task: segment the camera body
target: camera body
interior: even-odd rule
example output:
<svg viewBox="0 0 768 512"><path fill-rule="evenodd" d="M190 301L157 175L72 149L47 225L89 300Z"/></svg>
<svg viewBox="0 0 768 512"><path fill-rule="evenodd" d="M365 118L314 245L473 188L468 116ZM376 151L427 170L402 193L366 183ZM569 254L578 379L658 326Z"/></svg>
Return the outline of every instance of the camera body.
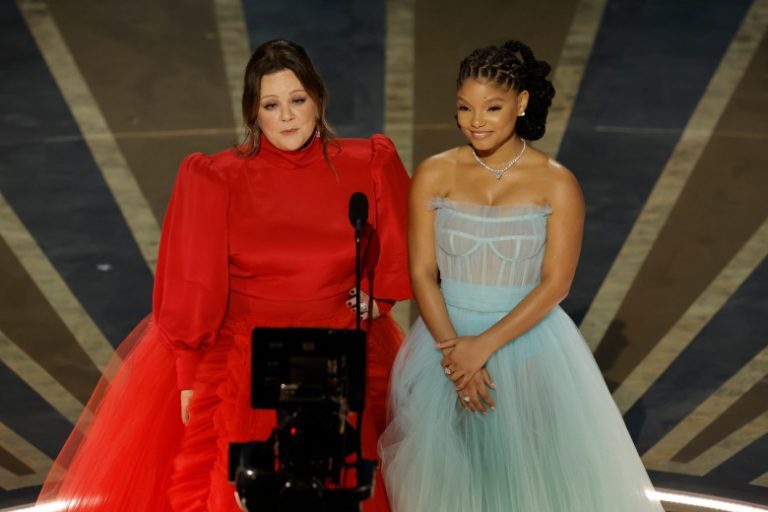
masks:
<svg viewBox="0 0 768 512"><path fill-rule="evenodd" d="M277 410L278 426L267 441L230 445L230 479L236 483L238 501L243 510L257 511L331 510L335 511L358 510L360 502L371 495L376 462L362 459L360 448L360 432L349 421L350 415L356 415L359 425L364 406L365 388L366 336L364 331L317 328L255 328L252 333L252 359L251 406L257 409L273 409ZM353 469L356 477L357 486L345 487L349 479L345 477Z"/></svg>

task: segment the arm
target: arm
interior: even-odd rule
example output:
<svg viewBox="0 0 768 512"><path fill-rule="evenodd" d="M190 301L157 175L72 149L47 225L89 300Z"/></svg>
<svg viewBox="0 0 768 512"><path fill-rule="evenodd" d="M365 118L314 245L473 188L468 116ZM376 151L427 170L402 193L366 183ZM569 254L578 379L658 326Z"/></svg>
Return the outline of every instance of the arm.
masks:
<svg viewBox="0 0 768 512"><path fill-rule="evenodd" d="M537 324L569 294L581 250L581 239L584 228L584 199L578 184L571 173L563 169L563 174L559 175L548 200L553 209L547 224L547 241L541 271L541 283L506 316L479 336L493 353Z"/></svg>
<svg viewBox="0 0 768 512"><path fill-rule="evenodd" d="M198 360L202 351L210 347L215 341L226 311L228 288L227 213L228 205L228 189L223 173L213 166L210 158L198 153L185 159L178 174L163 226L153 298L153 320L161 335L161 340L176 354L177 386L182 392L182 419L186 419L186 405L190 397Z"/></svg>
<svg viewBox="0 0 768 512"><path fill-rule="evenodd" d="M432 199L445 194L444 188L445 178L438 172L446 167L447 163L432 159L421 164L414 173L409 201L409 264L412 286L422 319L436 341L449 344L458 337L448 315L447 308L438 284L438 270L434 227L435 211L428 206ZM459 403L464 407L474 411L486 413L486 407L495 408L494 402L489 392L495 386L489 373L484 368L465 381L466 390L462 393ZM449 357L453 350L453 344L441 348L444 357Z"/></svg>
<svg viewBox="0 0 768 512"><path fill-rule="evenodd" d="M411 282L421 317L435 340L442 341L456 337L456 333L450 321L446 306L438 285L438 270L435 251L434 210L428 206L432 198L441 195L439 169L428 159L418 167L414 173L409 200L408 254Z"/></svg>
<svg viewBox="0 0 768 512"><path fill-rule="evenodd" d="M527 331L539 322L568 295L575 273L580 252L583 231L585 208L582 193L573 175L564 169L564 174L559 176L548 199L552 209L547 228L547 242L542 265L541 282L518 306L499 322L488 329L481 337L494 352Z"/></svg>
<svg viewBox="0 0 768 512"><path fill-rule="evenodd" d="M393 142L387 137L378 134L371 137L371 159L370 164L374 193L372 204L375 214L375 226L366 252L363 272L369 276L370 290L364 285L361 294L361 306L370 304L371 312L363 311L364 317L370 313L372 317L388 313L396 301L410 298L412 294L408 275L406 239L407 221L407 201L410 179L398 155ZM355 290L350 290L350 299L347 304L354 310L354 298ZM372 291L375 300L370 300L369 295Z"/></svg>

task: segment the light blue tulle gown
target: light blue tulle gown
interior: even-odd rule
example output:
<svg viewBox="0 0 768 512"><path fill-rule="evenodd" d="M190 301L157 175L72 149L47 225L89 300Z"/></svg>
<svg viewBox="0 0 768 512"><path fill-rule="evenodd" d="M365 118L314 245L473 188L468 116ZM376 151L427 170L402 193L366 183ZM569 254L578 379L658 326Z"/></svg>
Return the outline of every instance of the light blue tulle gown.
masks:
<svg viewBox="0 0 768 512"><path fill-rule="evenodd" d="M592 355L575 325L559 307L555 307L538 325L497 351L486 364L495 384L496 409L486 416L463 409L452 384L445 376L434 341L421 319L414 324L395 362L391 386L391 422L382 437L380 447L388 493L395 512L663 512L659 502L650 496L652 485ZM460 203L442 199L434 199L437 260L441 277L441 288L453 326L459 335L478 335L512 310L539 282L550 209L537 205L490 207Z"/></svg>

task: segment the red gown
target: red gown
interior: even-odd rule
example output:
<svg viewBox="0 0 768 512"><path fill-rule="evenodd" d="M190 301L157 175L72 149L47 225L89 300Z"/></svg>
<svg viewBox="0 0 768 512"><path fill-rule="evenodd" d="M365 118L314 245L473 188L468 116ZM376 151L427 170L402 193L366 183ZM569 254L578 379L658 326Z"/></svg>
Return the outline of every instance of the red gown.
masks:
<svg viewBox="0 0 768 512"><path fill-rule="evenodd" d="M306 148L291 153L277 150L263 137L258 155L243 159L230 150L210 156L194 153L182 163L163 226L152 313L121 346L45 482L38 503L60 501L61 510L225 512L239 510L227 479L227 444L266 438L275 426L274 413L249 407L250 331L254 326L316 326L351 329L356 318L345 304L354 285L354 238L347 211L350 194L362 190L369 198L369 226L362 241L365 249L363 290L384 301L406 300L411 294L407 269L406 229L408 177L390 139L377 134L369 139L343 139L329 145L332 168L326 161L318 138ZM376 457L376 440L386 424L386 382L403 334L388 314L368 323L367 400L362 429L364 457ZM388 511L383 485L377 474L376 493L363 505L366 511ZM194 389L188 426L180 422L179 389Z"/></svg>

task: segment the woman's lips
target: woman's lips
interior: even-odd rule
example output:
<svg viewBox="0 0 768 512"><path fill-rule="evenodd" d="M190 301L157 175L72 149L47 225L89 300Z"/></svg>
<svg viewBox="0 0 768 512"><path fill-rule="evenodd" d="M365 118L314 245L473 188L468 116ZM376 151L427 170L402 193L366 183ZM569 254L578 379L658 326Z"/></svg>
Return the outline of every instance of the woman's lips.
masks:
<svg viewBox="0 0 768 512"><path fill-rule="evenodd" d="M493 133L490 131L471 131L471 136L476 139L483 139L488 137Z"/></svg>
<svg viewBox="0 0 768 512"><path fill-rule="evenodd" d="M292 129L282 130L280 133L283 135L292 135L298 132L298 128L294 128Z"/></svg>

